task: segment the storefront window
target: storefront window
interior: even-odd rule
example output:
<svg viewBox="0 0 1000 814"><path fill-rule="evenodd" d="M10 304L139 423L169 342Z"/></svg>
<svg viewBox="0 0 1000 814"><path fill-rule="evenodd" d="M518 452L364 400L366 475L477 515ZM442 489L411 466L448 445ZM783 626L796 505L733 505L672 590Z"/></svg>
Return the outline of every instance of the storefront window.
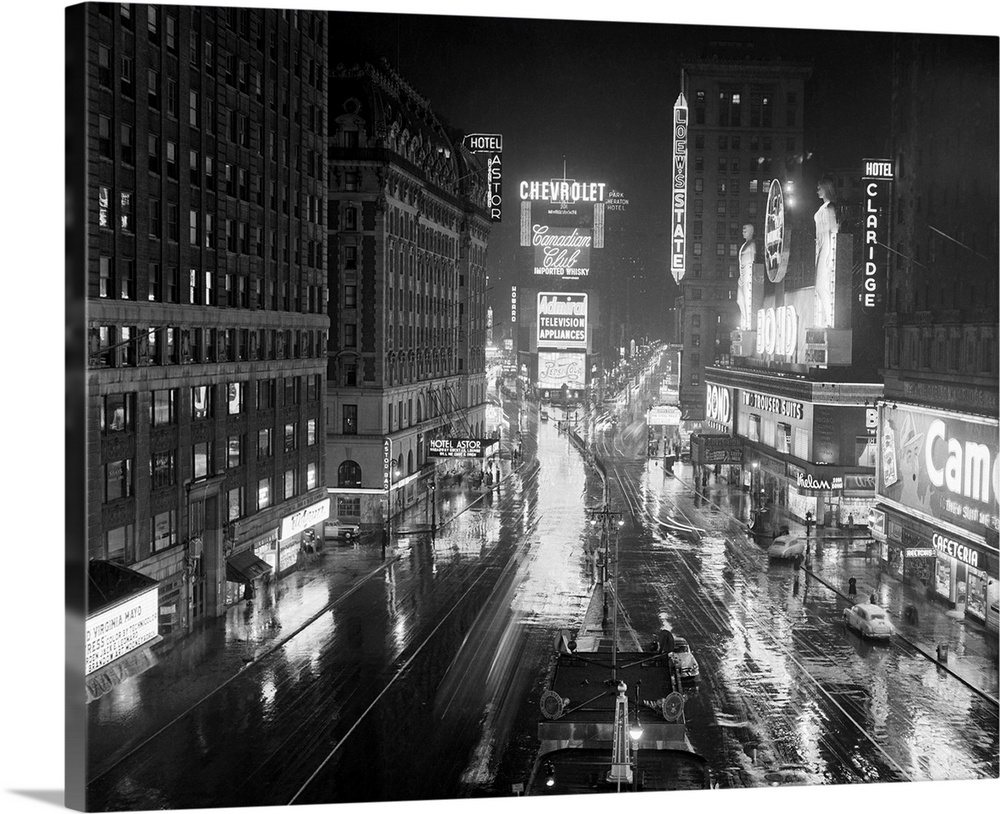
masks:
<svg viewBox="0 0 1000 814"><path fill-rule="evenodd" d="M985 620L986 614L986 589L987 585L984 573L969 568L968 571L968 583L966 606L966 612L979 618Z"/></svg>
<svg viewBox="0 0 1000 814"><path fill-rule="evenodd" d="M935 592L944 597L950 599L951 589L951 559L940 557L936 560L935 573Z"/></svg>
<svg viewBox="0 0 1000 814"><path fill-rule="evenodd" d="M748 435L749 440L756 442L760 442L760 416L756 414L749 414Z"/></svg>

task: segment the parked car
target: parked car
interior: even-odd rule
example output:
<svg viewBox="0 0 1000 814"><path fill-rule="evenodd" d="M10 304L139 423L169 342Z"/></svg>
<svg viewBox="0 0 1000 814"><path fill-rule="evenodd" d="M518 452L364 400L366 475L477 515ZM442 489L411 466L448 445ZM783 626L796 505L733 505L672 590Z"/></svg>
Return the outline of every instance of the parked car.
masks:
<svg viewBox="0 0 1000 814"><path fill-rule="evenodd" d="M545 410L541 410L540 413L540 420L544 422L548 421L549 415L547 411Z"/></svg>
<svg viewBox="0 0 1000 814"><path fill-rule="evenodd" d="M682 679L697 679L700 674L700 669L687 641L683 637L675 636L674 641L674 646L670 656L671 661L676 664L680 673Z"/></svg>
<svg viewBox="0 0 1000 814"><path fill-rule="evenodd" d="M768 549L768 557L776 559L791 559L804 556L807 542L806 538L796 537L787 534L776 537L771 545Z"/></svg>
<svg viewBox="0 0 1000 814"><path fill-rule="evenodd" d="M844 610L843 617L846 627L855 630L864 638L888 640L893 632L893 627L886 614L885 610L878 605L867 603L858 603Z"/></svg>
<svg viewBox="0 0 1000 814"><path fill-rule="evenodd" d="M324 537L328 539L332 538L350 540L354 539L360 535L360 525L336 520L327 520L324 524Z"/></svg>

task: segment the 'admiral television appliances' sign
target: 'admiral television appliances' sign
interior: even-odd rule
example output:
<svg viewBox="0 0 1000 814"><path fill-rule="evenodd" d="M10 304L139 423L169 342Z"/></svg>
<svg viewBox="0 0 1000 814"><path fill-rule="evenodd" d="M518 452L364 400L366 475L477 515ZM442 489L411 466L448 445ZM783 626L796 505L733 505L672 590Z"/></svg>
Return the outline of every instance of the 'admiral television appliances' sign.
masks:
<svg viewBox="0 0 1000 814"><path fill-rule="evenodd" d="M670 266L675 281L679 282L685 274L687 168L688 158L688 107L682 91L677 98L674 108L674 119L672 181L672 207Z"/></svg>
<svg viewBox="0 0 1000 814"><path fill-rule="evenodd" d="M537 343L539 348L587 348L587 317L588 297L587 293L571 293L539 292L538 297L537 315L538 323L538 336Z"/></svg>
<svg viewBox="0 0 1000 814"><path fill-rule="evenodd" d="M883 298L886 257L885 245L889 206L893 176L893 161L885 159L877 160L865 159L864 164L864 230L863 251L864 269L863 288L860 298L862 307L867 310L875 309Z"/></svg>

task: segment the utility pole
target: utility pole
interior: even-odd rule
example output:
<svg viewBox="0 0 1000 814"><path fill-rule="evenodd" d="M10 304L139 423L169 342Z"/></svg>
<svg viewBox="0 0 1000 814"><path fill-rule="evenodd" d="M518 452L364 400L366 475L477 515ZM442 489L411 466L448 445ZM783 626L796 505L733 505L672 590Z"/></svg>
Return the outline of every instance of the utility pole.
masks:
<svg viewBox="0 0 1000 814"><path fill-rule="evenodd" d="M610 531L614 530L615 551L614 556L613 586L614 602L612 606L612 679L617 680L617 646L618 640L617 613L618 543L619 539L618 530L625 522L622 512L614 511L604 508L599 510L587 510L588 519L592 526L601 525L604 548L604 562L605 566L604 585L604 618L607 619L608 602L607 579L607 572L609 557Z"/></svg>

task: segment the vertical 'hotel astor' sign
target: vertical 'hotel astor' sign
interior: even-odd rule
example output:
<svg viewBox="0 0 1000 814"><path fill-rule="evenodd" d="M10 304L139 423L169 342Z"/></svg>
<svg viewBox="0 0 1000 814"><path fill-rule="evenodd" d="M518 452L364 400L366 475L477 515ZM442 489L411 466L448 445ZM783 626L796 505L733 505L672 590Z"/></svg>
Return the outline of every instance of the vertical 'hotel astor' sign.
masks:
<svg viewBox="0 0 1000 814"><path fill-rule="evenodd" d="M682 91L674 104L673 134L672 193L671 256L671 271L677 283L683 278L685 271L687 168L688 160L688 106Z"/></svg>

